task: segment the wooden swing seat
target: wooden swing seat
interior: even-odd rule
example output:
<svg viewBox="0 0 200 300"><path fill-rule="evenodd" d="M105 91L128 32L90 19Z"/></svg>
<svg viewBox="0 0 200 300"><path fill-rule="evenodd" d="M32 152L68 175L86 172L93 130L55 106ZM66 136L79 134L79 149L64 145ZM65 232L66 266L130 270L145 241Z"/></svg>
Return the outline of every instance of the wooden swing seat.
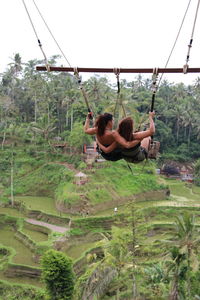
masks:
<svg viewBox="0 0 200 300"><path fill-rule="evenodd" d="M148 158L151 159L156 159L159 153L160 146L160 142L158 141L151 141L148 152Z"/></svg>

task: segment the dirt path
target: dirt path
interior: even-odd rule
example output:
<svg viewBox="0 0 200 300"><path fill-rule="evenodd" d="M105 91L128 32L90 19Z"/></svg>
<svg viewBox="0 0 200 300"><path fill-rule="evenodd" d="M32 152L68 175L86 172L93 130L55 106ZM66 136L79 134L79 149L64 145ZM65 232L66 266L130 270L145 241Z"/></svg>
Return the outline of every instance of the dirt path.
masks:
<svg viewBox="0 0 200 300"><path fill-rule="evenodd" d="M53 231L63 233L69 230L69 228L58 226L51 224L40 221L33 219L26 219L27 222L35 225L38 225L46 227L52 230Z"/></svg>

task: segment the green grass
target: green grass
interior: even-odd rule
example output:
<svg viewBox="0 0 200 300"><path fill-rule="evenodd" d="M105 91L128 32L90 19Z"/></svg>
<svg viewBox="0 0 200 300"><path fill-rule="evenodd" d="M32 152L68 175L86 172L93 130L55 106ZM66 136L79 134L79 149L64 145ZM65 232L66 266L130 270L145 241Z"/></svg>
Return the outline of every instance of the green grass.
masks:
<svg viewBox="0 0 200 300"><path fill-rule="evenodd" d="M187 198L187 200L200 200L200 187L195 186L193 185L191 186L184 183L184 182L179 181L172 184L170 184L170 188L172 195L175 195L181 197Z"/></svg>
<svg viewBox="0 0 200 300"><path fill-rule="evenodd" d="M72 204L77 203L80 198L79 193L78 193L76 185L70 182L62 182L57 188L55 192L55 195L56 201L61 202Z"/></svg>
<svg viewBox="0 0 200 300"><path fill-rule="evenodd" d="M43 211L47 213L54 214L58 215L59 214L55 206L55 202L53 198L48 197L30 196L17 196L14 198L18 201L23 202L28 209L34 210L38 210Z"/></svg>
<svg viewBox="0 0 200 300"><path fill-rule="evenodd" d="M171 233L165 234L169 229L168 223L173 224L175 215L180 213L187 209L187 207L192 208L191 213L195 212L195 205L200 205L200 187L188 186L183 182L175 180L162 180L163 185L158 183L158 176L154 175L151 171L148 166L143 169L143 165L132 165L133 171L132 175L125 162L105 163L105 168L96 169L94 173L85 170L88 176L88 184L78 187L73 184L74 177L71 171L64 167L56 164L48 164L38 167L32 162L33 169L29 174L30 168L20 163L22 170L18 172L18 177L15 183L15 192L19 192L15 199L23 202L28 209L39 210L49 214L60 215L55 206L54 195L57 200L69 203L75 203L79 201L83 201L80 195L84 196L90 204L101 204L103 210L103 203L117 199L120 197L132 197L136 194L148 191L155 191L163 188L165 183L170 187L172 196L168 200L160 201L146 201L135 203L139 213L142 215L137 233L145 248L144 253L148 254L148 258L144 254L141 258L149 263L151 259L156 261L160 260L161 255L163 250L155 245L157 240L167 239L171 237ZM14 237L14 231L9 227L2 227L0 230L0 242L4 245L15 249L16 255L13 259L13 263L39 266L32 261L33 253ZM76 241L74 236L74 244L64 252L75 260L83 255L84 252L94 247L95 243L86 238L81 244ZM91 232L102 231L101 224L97 225L97 220L88 220L91 218L83 218L77 226L78 230L74 229L75 233L87 230ZM47 235L30 229L22 228L22 232L28 235L34 242L44 242L44 249L49 247ZM23 213L11 208L0 208L0 213L4 213L16 217L24 217ZM32 284L36 286L41 286L41 283L36 280L16 278L11 278L9 282L16 282ZM94 217L101 216L109 217L114 215L113 208L101 211L94 215ZM130 207L126 204L118 207L118 214L122 213L126 214L130 213ZM5 279L3 273L0 271L0 279ZM186 209L181 207L186 205Z"/></svg>
<svg viewBox="0 0 200 300"><path fill-rule="evenodd" d="M27 229L28 228L23 228L22 232L29 236L31 239L37 243L38 242L47 241L48 239L48 235L44 233L33 230Z"/></svg>
<svg viewBox="0 0 200 300"><path fill-rule="evenodd" d="M162 189L165 186L160 184L157 181L157 176L152 173L152 167L147 167L143 170L143 166L135 165L131 167L135 170L133 175L127 167L127 165L123 162L119 162L111 163L107 162L104 168L96 169L93 175L89 176L88 183L84 186L80 188L80 193L84 193L89 201L93 204L102 203L109 201L111 201L117 197L129 197L139 193L145 192L145 191Z"/></svg>
<svg viewBox="0 0 200 300"><path fill-rule="evenodd" d="M35 286L39 288L43 288L44 286L44 285L40 280L33 278L24 277L10 278L12 277L7 278L4 274L3 271L0 271L0 280L3 280L9 282L7 283L16 284L30 285ZM0 300L11 300L7 298L3 299L0 298ZM18 298L16 299L21 299L19 298ZM30 298L28 299L30 300Z"/></svg>
<svg viewBox="0 0 200 300"><path fill-rule="evenodd" d="M91 248L95 246L96 243L94 242L84 242L86 243L82 243L77 245L71 246L67 251L66 249L66 254L70 257L75 260L76 259L80 257L84 252Z"/></svg>
<svg viewBox="0 0 200 300"><path fill-rule="evenodd" d="M18 264L22 264L34 266L38 266L39 265L32 260L33 253L19 241L14 237L15 233L11 227L7 226L3 226L1 227L0 228L0 242L5 246L10 247L15 249L16 253L17 254L13 257L13 261L11 262Z"/></svg>
<svg viewBox="0 0 200 300"><path fill-rule="evenodd" d="M54 163L48 163L42 166L41 166L32 172L31 172L25 176L19 177L15 180L14 185L15 194L19 194L36 195L40 196L43 195L49 195L54 196L55 190L59 184L63 181L67 182L71 181L73 177L72 175L72 171L61 165Z"/></svg>
<svg viewBox="0 0 200 300"><path fill-rule="evenodd" d="M16 209L12 208L1 207L0 205L0 213L10 215L8 216L20 217L24 217L24 214Z"/></svg>
<svg viewBox="0 0 200 300"><path fill-rule="evenodd" d="M197 194L200 198L200 187L198 186L193 185L192 188L193 193Z"/></svg>
<svg viewBox="0 0 200 300"><path fill-rule="evenodd" d="M102 203L111 201L112 199L111 193L109 193L109 189L104 188L101 188L97 189L93 189L88 191L86 195L87 195L87 198L89 198L91 203L94 204Z"/></svg>

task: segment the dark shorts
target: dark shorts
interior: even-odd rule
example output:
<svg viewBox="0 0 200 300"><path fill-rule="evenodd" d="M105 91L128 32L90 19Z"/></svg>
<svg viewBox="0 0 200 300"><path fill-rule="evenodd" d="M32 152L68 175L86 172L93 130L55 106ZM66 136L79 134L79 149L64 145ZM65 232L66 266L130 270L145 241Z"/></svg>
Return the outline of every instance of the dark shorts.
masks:
<svg viewBox="0 0 200 300"><path fill-rule="evenodd" d="M146 149L140 146L138 149L137 153L132 152L134 153L123 151L122 153L123 159L127 161L127 162L134 163L139 163L143 161L148 158L148 153Z"/></svg>
<svg viewBox="0 0 200 300"><path fill-rule="evenodd" d="M121 149L116 148L116 150L115 148L112 152L108 153L104 153L98 146L97 149L97 150L100 155L106 160L111 161L117 161L123 158L122 156Z"/></svg>

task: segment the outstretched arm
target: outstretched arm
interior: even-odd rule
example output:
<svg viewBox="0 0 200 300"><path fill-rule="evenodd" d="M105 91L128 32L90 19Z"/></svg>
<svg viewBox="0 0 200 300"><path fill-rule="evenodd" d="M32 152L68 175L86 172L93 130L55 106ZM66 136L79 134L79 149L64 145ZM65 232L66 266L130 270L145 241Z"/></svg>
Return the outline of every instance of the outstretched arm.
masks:
<svg viewBox="0 0 200 300"><path fill-rule="evenodd" d="M155 112L149 112L149 117L150 125L149 129L148 129L145 131L137 132L133 134L135 139L143 139L149 136L152 136L155 132L155 125L153 119L153 118L155 114Z"/></svg>
<svg viewBox="0 0 200 300"><path fill-rule="evenodd" d="M106 147L100 143L98 139L96 139L97 143L102 151L105 153L109 153L113 151L113 150L118 147L117 146L119 142L117 141L113 142L112 144L107 147ZM127 148L131 148L135 146L139 143L140 143L140 140L136 140L129 142L128 142L123 138L119 135L119 140L118 138L116 139L122 142L120 143L123 147Z"/></svg>
<svg viewBox="0 0 200 300"><path fill-rule="evenodd" d="M88 114L85 121L84 128L84 132L87 134L92 135L96 134L96 128L94 127L90 128L90 113L88 113Z"/></svg>
<svg viewBox="0 0 200 300"><path fill-rule="evenodd" d="M129 148L128 149L133 147L137 145L137 144L141 142L141 140L139 139L135 139L132 141L126 141L116 130L114 133L113 131L113 136L116 142L125 148Z"/></svg>

